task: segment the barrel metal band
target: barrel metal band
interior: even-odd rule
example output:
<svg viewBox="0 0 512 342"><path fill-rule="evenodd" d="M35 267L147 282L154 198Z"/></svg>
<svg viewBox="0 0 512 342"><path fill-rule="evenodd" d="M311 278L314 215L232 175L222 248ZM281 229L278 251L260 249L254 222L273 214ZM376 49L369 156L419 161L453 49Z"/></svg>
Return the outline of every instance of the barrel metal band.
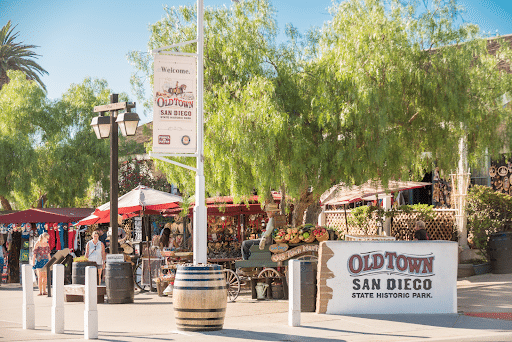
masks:
<svg viewBox="0 0 512 342"><path fill-rule="evenodd" d="M226 308L207 309L201 309L183 308L174 308L175 311L182 312L225 312L226 310Z"/></svg>
<svg viewBox="0 0 512 342"><path fill-rule="evenodd" d="M176 277L175 279L175 283L177 281L185 281L190 282L201 281L205 282L214 281L221 281L226 279L224 278L219 278L199 279L181 278Z"/></svg>
<svg viewBox="0 0 512 342"><path fill-rule="evenodd" d="M177 325L178 329L178 330L189 331L208 331L221 330L223 326L221 323L220 325L216 325L206 326L203 325L199 326L194 326L188 327L184 325Z"/></svg>
<svg viewBox="0 0 512 342"><path fill-rule="evenodd" d="M188 317L176 317L175 320L195 321L211 321L220 320L224 320L224 317L216 317L206 318ZM181 324L183 323L178 323Z"/></svg>
<svg viewBox="0 0 512 342"><path fill-rule="evenodd" d="M214 271L206 273L204 272L197 272L183 271L179 271L175 274L180 275L178 274L196 275L210 275L210 274L214 275L222 274L225 272L221 271Z"/></svg>
<svg viewBox="0 0 512 342"><path fill-rule="evenodd" d="M206 287L198 287L180 286L176 286L175 284L174 289L175 290L222 290L220 289L225 290L226 288L226 286L222 286Z"/></svg>
<svg viewBox="0 0 512 342"><path fill-rule="evenodd" d="M221 266L219 265L210 265L208 266L178 266L178 270L206 270L204 271L211 270L221 270Z"/></svg>
<svg viewBox="0 0 512 342"><path fill-rule="evenodd" d="M218 324L212 325L202 325L186 324L181 323L178 325L188 327L206 328L218 327L219 326ZM221 324L220 326L222 326Z"/></svg>

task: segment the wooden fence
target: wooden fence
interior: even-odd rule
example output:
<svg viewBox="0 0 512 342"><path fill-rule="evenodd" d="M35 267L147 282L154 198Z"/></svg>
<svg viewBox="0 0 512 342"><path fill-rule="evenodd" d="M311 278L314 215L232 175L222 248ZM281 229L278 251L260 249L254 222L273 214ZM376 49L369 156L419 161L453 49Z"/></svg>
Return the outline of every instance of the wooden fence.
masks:
<svg viewBox="0 0 512 342"><path fill-rule="evenodd" d="M369 221L369 227L366 233L361 227L355 226L350 224L351 210L330 210L322 213L325 217L324 221L324 225L335 229L344 234L357 235L376 235L378 232L378 221L374 218ZM434 209L435 217L433 220L426 221L426 229L431 240L441 240L456 241L457 237L455 231L455 210L451 209ZM393 236L398 240L412 240L414 233L414 225L419 216L419 213L414 212L409 214L401 213L393 217L391 224L391 236Z"/></svg>

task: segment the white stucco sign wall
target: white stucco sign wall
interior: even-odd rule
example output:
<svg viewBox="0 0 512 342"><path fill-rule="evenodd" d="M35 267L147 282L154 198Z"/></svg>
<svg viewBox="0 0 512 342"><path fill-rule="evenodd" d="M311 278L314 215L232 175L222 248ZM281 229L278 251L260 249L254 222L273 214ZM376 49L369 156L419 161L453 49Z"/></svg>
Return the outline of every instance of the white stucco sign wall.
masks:
<svg viewBox="0 0 512 342"><path fill-rule="evenodd" d="M319 294L317 300L317 312L331 314L375 314L430 313L457 313L457 242L439 241L326 241L321 244L319 254Z"/></svg>

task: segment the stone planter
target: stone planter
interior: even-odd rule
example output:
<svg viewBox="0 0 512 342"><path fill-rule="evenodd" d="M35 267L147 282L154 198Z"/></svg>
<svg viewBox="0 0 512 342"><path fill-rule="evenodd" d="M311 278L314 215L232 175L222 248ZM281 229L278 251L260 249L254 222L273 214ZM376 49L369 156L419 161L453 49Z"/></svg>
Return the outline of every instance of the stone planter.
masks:
<svg viewBox="0 0 512 342"><path fill-rule="evenodd" d="M463 278L475 275L475 271L473 265L471 264L460 264L458 265L457 278Z"/></svg>
<svg viewBox="0 0 512 342"><path fill-rule="evenodd" d="M492 272L491 271L491 264L489 263L482 263L484 264L473 265L473 268L476 276L477 275L484 274Z"/></svg>

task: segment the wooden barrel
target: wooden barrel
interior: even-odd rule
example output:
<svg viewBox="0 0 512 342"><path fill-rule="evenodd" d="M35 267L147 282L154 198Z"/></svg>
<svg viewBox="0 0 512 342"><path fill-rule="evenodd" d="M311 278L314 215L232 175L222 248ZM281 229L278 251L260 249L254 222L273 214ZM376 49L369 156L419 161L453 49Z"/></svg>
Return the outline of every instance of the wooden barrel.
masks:
<svg viewBox="0 0 512 342"><path fill-rule="evenodd" d="M512 232L501 232L492 234L489 238L488 248L490 257L490 261L492 273L499 274L503 274L512 273L512 263L509 261L512 257Z"/></svg>
<svg viewBox="0 0 512 342"><path fill-rule="evenodd" d="M92 261L88 261L86 262L73 262L72 265L72 284L80 284L85 285L85 268L88 266L93 266L97 267L97 266L96 262Z"/></svg>
<svg viewBox="0 0 512 342"><path fill-rule="evenodd" d="M105 277L106 292L109 304L113 304L134 303L134 282L131 263L127 262L112 262L106 264Z"/></svg>
<svg viewBox="0 0 512 342"><path fill-rule="evenodd" d="M271 289L272 299L283 299L284 297L283 284L281 283L272 283L271 285Z"/></svg>
<svg viewBox="0 0 512 342"><path fill-rule="evenodd" d="M225 276L220 265L180 265L177 270L174 283L173 298L174 313L177 329L184 331L206 331L221 330L223 326L227 302L227 292Z"/></svg>

